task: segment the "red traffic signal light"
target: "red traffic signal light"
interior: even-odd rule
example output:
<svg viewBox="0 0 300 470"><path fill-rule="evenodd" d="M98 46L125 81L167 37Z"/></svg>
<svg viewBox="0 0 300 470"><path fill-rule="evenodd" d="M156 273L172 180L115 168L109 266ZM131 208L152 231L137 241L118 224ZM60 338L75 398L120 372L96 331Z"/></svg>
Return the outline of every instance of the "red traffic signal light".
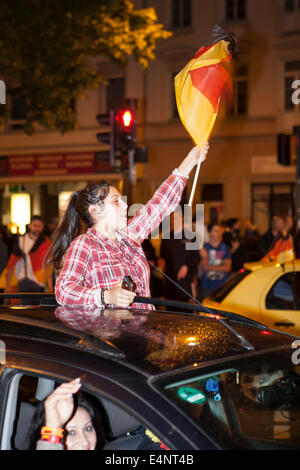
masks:
<svg viewBox="0 0 300 470"><path fill-rule="evenodd" d="M115 118L116 122L116 144L118 148L123 149L121 148L129 149L134 148L136 143L136 118L135 111L130 108L124 108L117 113Z"/></svg>
<svg viewBox="0 0 300 470"><path fill-rule="evenodd" d="M120 123L123 127L127 129L131 127L133 125L134 121L134 115L132 111L128 109L124 110L122 110L119 114Z"/></svg>

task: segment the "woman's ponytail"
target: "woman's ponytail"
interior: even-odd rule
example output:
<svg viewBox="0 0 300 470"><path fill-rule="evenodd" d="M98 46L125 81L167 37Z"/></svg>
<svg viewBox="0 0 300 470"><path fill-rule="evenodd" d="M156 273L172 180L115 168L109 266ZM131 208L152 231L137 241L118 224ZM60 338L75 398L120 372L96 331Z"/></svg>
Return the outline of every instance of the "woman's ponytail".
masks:
<svg viewBox="0 0 300 470"><path fill-rule="evenodd" d="M61 269L62 265L62 259L65 253L75 237L80 233L81 229L80 219L77 207L77 203L80 192L76 191L70 197L68 205L61 222L55 231L52 245L49 250L46 257L46 264L51 266L57 270Z"/></svg>

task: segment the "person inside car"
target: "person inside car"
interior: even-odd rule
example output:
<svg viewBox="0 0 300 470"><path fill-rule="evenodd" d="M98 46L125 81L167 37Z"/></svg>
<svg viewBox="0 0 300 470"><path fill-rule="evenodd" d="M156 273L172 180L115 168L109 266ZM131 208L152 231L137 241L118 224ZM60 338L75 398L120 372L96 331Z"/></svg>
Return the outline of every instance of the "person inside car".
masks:
<svg viewBox="0 0 300 470"><path fill-rule="evenodd" d="M78 378L70 382L64 383L59 386L43 401L38 406L33 422L31 432L31 448L38 450L90 450L101 449L104 444L104 430L100 413L88 398L79 392L81 385L80 379Z"/></svg>
<svg viewBox="0 0 300 470"><path fill-rule="evenodd" d="M179 166L162 184L148 203L127 224L127 206L118 190L108 183L102 182L88 185L83 190L73 193L61 223L57 229L48 259L50 264L60 271L55 287L56 301L63 306L90 306L107 307L116 306L127 309L132 303L132 308L153 309L153 305L133 303L136 294L121 287L123 276L130 276L136 284L136 292L141 296L150 297L150 270L141 245L143 241L160 223L164 217L172 213L179 204L190 173L200 160L205 160L208 149L208 143L200 147L194 147ZM80 222L84 223L88 229L80 235Z"/></svg>
<svg viewBox="0 0 300 470"><path fill-rule="evenodd" d="M81 384L80 377L69 382L63 383L59 386L43 401L42 400L37 408L30 432L31 450L102 450L106 442L106 434L103 423L105 418L101 414L95 402L90 399L87 395L80 392ZM128 438L124 448L121 443L125 440L121 438L121 442L118 447L118 440L114 441L114 450L170 450L167 446L148 429L141 426L136 432L140 439L131 442Z"/></svg>

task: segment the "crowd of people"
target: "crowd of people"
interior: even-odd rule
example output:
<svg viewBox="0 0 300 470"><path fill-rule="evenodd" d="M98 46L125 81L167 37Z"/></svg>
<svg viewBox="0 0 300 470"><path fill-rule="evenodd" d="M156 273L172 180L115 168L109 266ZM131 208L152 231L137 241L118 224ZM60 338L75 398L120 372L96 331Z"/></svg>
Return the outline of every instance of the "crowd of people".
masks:
<svg viewBox="0 0 300 470"><path fill-rule="evenodd" d="M182 229L182 221L175 217L170 237L161 240L159 253L155 257L154 248L149 240L145 243L145 252L149 257L186 291L176 287L169 280L157 275L156 271L152 269L152 297L163 297L186 301L193 297L201 300L210 295L223 284L232 275L243 269L244 263L262 260L267 261L272 261L276 252L287 241L292 248L296 257L300 256L297 238L293 236L293 218L288 215L282 217L276 215L272 218L270 228L264 233L260 233L250 219L242 221L237 218L230 218L219 223L212 223L204 227L205 238L202 248L188 251L184 249L187 238L190 242L192 237L186 236L187 232ZM182 233L178 238L178 231L177 224Z"/></svg>

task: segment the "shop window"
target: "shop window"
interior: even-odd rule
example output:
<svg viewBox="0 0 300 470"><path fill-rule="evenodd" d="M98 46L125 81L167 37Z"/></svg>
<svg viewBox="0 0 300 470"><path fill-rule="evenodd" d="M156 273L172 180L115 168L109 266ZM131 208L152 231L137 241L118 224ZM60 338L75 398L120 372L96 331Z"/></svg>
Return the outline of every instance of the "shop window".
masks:
<svg viewBox="0 0 300 470"><path fill-rule="evenodd" d="M294 206L293 202L295 185L292 183L286 183L268 184L258 183L252 185L252 217L253 222L261 233L265 232L269 229L271 220L275 216L294 215Z"/></svg>

